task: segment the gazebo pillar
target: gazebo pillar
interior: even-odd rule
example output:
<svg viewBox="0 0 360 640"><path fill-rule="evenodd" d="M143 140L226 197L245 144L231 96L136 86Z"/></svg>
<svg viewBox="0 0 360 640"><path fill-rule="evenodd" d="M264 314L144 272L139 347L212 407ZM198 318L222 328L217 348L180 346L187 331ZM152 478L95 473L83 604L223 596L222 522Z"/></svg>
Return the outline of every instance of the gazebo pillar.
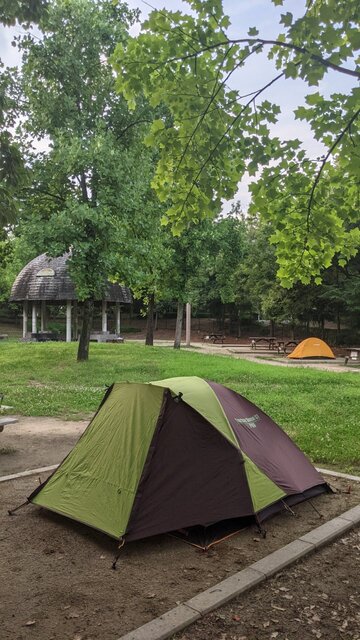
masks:
<svg viewBox="0 0 360 640"><path fill-rule="evenodd" d="M120 335L121 323L121 311L120 302L116 302L116 332L119 336Z"/></svg>
<svg viewBox="0 0 360 640"><path fill-rule="evenodd" d="M102 303L102 333L106 333L107 331L107 304L106 300L103 300Z"/></svg>
<svg viewBox="0 0 360 640"><path fill-rule="evenodd" d="M71 300L67 300L66 303L66 342L71 342Z"/></svg>
<svg viewBox="0 0 360 640"><path fill-rule="evenodd" d="M43 300L41 302L41 318L40 316L41 324L41 331L45 331L46 327L46 302L47 301Z"/></svg>
<svg viewBox="0 0 360 640"><path fill-rule="evenodd" d="M26 338L27 333L28 313L28 303L25 299L25 301L23 301L23 338Z"/></svg>
<svg viewBox="0 0 360 640"><path fill-rule="evenodd" d="M37 307L35 302L33 302L32 305L32 333L36 333L37 331Z"/></svg>
<svg viewBox="0 0 360 640"><path fill-rule="evenodd" d="M73 304L73 309L74 313L73 320L73 331L75 340L78 340L78 304L76 300L75 300Z"/></svg>

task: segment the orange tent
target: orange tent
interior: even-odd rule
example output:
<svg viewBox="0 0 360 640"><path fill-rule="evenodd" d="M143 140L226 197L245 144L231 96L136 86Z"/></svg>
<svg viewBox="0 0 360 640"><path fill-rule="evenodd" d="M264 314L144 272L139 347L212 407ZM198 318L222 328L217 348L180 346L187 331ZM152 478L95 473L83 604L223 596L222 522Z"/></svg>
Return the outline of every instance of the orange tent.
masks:
<svg viewBox="0 0 360 640"><path fill-rule="evenodd" d="M335 358L334 354L330 347L322 340L314 337L311 337L304 340L296 346L296 347L288 356L288 358L300 359L309 358Z"/></svg>

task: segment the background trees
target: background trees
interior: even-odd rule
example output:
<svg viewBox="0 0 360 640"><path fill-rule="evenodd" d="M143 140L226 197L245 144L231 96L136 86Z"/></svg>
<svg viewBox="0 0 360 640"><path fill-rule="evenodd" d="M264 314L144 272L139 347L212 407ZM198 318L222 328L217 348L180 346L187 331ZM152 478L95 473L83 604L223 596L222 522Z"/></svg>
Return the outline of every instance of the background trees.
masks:
<svg viewBox="0 0 360 640"><path fill-rule="evenodd" d="M90 319L93 300L101 296L107 277L124 280L147 305L149 322L157 300L225 308L238 323L247 305L275 323L284 318L308 322L315 317L356 318L359 265L357 255L360 239L358 215L359 164L359 91L355 84L360 75L356 53L360 46L357 25L360 11L355 0L308 0L304 15L297 19L284 9L277 39L262 38L255 27L230 38L229 21L219 0L190 0L191 15L164 10L151 13L138 38L128 39L128 30L137 16L123 4L105 0L66 0L0 3L1 19L5 24L38 22L43 33L39 40L31 31L16 38L23 55L23 71L1 70L0 84L0 223L8 228L1 240L3 298L10 281L9 267L20 253L25 260L44 250L55 255L71 249L71 272L85 307L85 319ZM309 158L298 140L281 140L272 130L279 115L279 106L267 99L267 89L292 78L301 78L307 86L314 87L294 115L311 124L316 139L325 145L323 157ZM232 80L252 58L261 61L264 56L274 61L275 73L263 86L235 89ZM243 175L252 176L250 217L242 220L238 210L227 219L218 216L225 199L232 198ZM336 74L349 81L345 91L325 95L321 82L326 74ZM79 359L87 356L89 325L85 320ZM117 71L118 94L114 89L114 74L109 62L110 56ZM152 342L150 322L147 342Z"/></svg>

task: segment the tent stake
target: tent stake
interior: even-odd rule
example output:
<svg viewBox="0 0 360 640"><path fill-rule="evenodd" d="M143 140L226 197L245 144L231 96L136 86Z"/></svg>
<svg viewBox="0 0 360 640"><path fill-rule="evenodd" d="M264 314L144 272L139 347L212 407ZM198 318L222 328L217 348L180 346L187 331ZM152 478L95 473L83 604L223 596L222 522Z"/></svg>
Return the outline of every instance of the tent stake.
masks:
<svg viewBox="0 0 360 640"><path fill-rule="evenodd" d="M257 528L259 532L259 533L263 539L265 539L267 534L266 528L265 530L261 525L260 521L257 516L256 514L255 517Z"/></svg>
<svg viewBox="0 0 360 640"><path fill-rule="evenodd" d="M112 569L115 570L117 569L117 562L119 558L121 553L121 549L124 545L125 543L125 539L121 539L118 546L118 552L112 564Z"/></svg>
<svg viewBox="0 0 360 640"><path fill-rule="evenodd" d="M8 510L8 515L11 516L18 510L23 507L30 503L29 502L27 499L26 501L18 506L11 510Z"/></svg>

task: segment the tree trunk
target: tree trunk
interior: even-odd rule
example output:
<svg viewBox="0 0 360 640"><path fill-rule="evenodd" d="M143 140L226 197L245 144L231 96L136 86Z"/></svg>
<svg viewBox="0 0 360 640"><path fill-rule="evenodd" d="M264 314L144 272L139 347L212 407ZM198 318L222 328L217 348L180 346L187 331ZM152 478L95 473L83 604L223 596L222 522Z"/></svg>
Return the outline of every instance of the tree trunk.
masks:
<svg viewBox="0 0 360 640"><path fill-rule="evenodd" d="M146 337L145 344L148 346L153 346L154 332L154 314L155 298L154 293L150 294L148 299L147 314Z"/></svg>
<svg viewBox="0 0 360 640"><path fill-rule="evenodd" d="M90 334L92 323L93 316L94 302L92 299L88 299L83 302L82 317L82 325L79 342L77 357L77 362L83 361L87 361L89 356L89 350Z"/></svg>
<svg viewBox="0 0 360 640"><path fill-rule="evenodd" d="M273 337L274 337L275 333L275 322L272 318L270 321L270 336Z"/></svg>
<svg viewBox="0 0 360 640"><path fill-rule="evenodd" d="M181 342L182 328L183 319L184 303L178 300L177 309L176 326L175 330L174 349L180 349Z"/></svg>
<svg viewBox="0 0 360 640"><path fill-rule="evenodd" d="M238 308L237 313L237 338L241 338L241 313L240 308Z"/></svg>
<svg viewBox="0 0 360 640"><path fill-rule="evenodd" d="M325 320L323 316L321 318L321 336L322 340L325 340Z"/></svg>
<svg viewBox="0 0 360 640"><path fill-rule="evenodd" d="M341 326L341 317L340 312L338 307L337 309L337 315L336 317L337 321L336 338L336 342L338 345L340 340Z"/></svg>

